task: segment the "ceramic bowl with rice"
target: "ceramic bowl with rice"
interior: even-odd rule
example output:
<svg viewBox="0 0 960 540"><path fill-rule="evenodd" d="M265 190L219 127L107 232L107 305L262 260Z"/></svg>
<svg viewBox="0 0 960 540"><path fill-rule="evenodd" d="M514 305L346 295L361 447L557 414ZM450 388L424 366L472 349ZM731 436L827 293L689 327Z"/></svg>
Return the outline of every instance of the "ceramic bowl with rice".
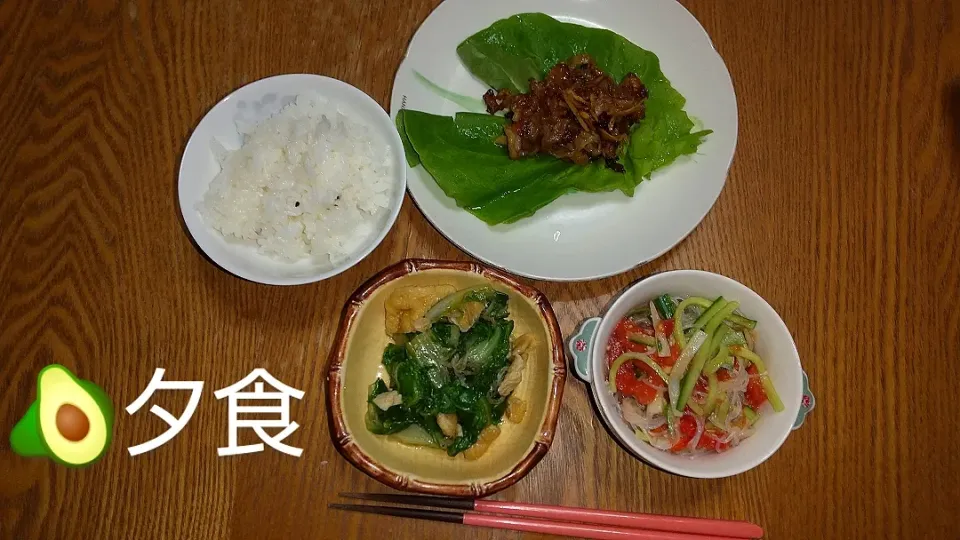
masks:
<svg viewBox="0 0 960 540"><path fill-rule="evenodd" d="M215 105L197 126L183 153L179 178L180 209L186 225L197 245L220 267L240 277L265 284L292 285L318 281L340 273L363 259L382 241L398 215L406 186L402 143L388 115L371 97L344 82L317 75L300 74L269 77L242 87Z"/></svg>

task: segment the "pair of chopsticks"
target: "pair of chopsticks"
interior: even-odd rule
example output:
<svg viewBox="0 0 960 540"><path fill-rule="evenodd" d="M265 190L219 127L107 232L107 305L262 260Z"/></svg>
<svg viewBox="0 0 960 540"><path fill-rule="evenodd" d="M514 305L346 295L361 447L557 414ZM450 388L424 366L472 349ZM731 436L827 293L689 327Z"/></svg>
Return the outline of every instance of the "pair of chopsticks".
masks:
<svg viewBox="0 0 960 540"><path fill-rule="evenodd" d="M389 503L450 509L456 511L447 511L374 505L330 504L330 508L366 513L444 522L492 528L595 539L692 540L725 540L762 537L763 529L755 524L743 521L720 520L610 511L501 501L460 499L436 496L371 493L340 493L346 498Z"/></svg>

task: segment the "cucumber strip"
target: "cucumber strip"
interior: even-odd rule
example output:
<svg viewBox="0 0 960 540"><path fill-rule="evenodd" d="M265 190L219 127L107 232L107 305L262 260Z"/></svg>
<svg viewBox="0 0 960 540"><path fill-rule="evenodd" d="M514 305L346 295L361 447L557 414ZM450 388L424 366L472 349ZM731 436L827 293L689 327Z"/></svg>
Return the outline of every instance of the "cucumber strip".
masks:
<svg viewBox="0 0 960 540"><path fill-rule="evenodd" d="M713 346L713 337L708 337L698 351L690 363L690 367L683 378L683 385L681 390L674 405L676 410L683 410L684 406L691 396L697 380Z"/></svg>
<svg viewBox="0 0 960 540"><path fill-rule="evenodd" d="M720 349L714 357L705 364L702 373L706 375L715 374L719 369L719 368L730 360L730 352L729 347L721 346Z"/></svg>
<svg viewBox="0 0 960 540"><path fill-rule="evenodd" d="M715 374L710 374L707 376L708 380L708 391L706 403L704 409L705 413L708 415L712 412L714 407L716 406L716 402L719 396L718 381Z"/></svg>
<svg viewBox="0 0 960 540"><path fill-rule="evenodd" d="M681 410L691 396L697 380L703 370L705 364L716 349L720 348L721 343L729 329L725 327L718 331L723 320L739 306L738 302L732 301L723 305L720 309L716 311L706 324L703 331L710 336L709 345L706 349L702 348L695 357L683 381L683 387L677 403L677 409Z"/></svg>
<svg viewBox="0 0 960 540"><path fill-rule="evenodd" d="M727 415L729 414L729 402L725 396L716 411L710 415L709 421L720 429L725 431L727 428L723 425Z"/></svg>
<svg viewBox="0 0 960 540"><path fill-rule="evenodd" d="M612 386L615 386L616 371L612 370L614 366L619 370L623 363L629 360L638 360L644 363L652 369L662 381L666 385L668 381L668 377L661 367L648 356L648 355L640 353L623 353L614 362L609 378Z"/></svg>
<svg viewBox="0 0 960 540"><path fill-rule="evenodd" d="M760 375L760 380L765 393L775 412L780 412L784 410L784 405L768 373L764 362L757 354L743 346L736 346L729 348L732 354L755 364Z"/></svg>
<svg viewBox="0 0 960 540"><path fill-rule="evenodd" d="M698 330L683 349L680 354L671 372L668 387L668 393L671 405L675 410L679 410L677 406L680 395L680 384L689 365L693 359L705 345L708 337L705 332Z"/></svg>
<svg viewBox="0 0 960 540"><path fill-rule="evenodd" d="M675 313L675 307L672 299L668 294L663 294L655 299L654 302L656 308L663 319L669 319L674 317Z"/></svg>
<svg viewBox="0 0 960 540"><path fill-rule="evenodd" d="M681 348L686 347L686 341L682 324L682 317L684 312L688 307L697 306L707 308L712 304L708 299L700 297L688 297L681 302L674 312L674 337Z"/></svg>
<svg viewBox="0 0 960 540"><path fill-rule="evenodd" d="M751 408L751 407L744 405L742 411L747 421L747 427L751 426L758 420L760 415Z"/></svg>
<svg viewBox="0 0 960 540"><path fill-rule="evenodd" d="M725 319L739 307L739 303L736 301L730 301L722 306L708 321L703 328L707 334L712 334L716 332Z"/></svg>
<svg viewBox="0 0 960 540"><path fill-rule="evenodd" d="M736 326L745 328L750 329L756 329L757 321L743 316L735 313L731 313L726 319L728 323L729 322Z"/></svg>
<svg viewBox="0 0 960 540"><path fill-rule="evenodd" d="M742 331L736 330L731 330L722 341L721 344L722 347L726 347L732 345L746 345L746 341L745 336Z"/></svg>
<svg viewBox="0 0 960 540"><path fill-rule="evenodd" d="M713 317L716 313L720 311L727 302L721 295L701 314L689 330L692 332L702 329Z"/></svg>
<svg viewBox="0 0 960 540"><path fill-rule="evenodd" d="M694 402L690 401L691 402L688 402L686 406L690 408L692 412L698 416L704 416L704 412L702 408Z"/></svg>
<svg viewBox="0 0 960 540"><path fill-rule="evenodd" d="M730 327L721 324L715 333L709 333L711 336L711 346L708 352L707 361L715 357L723 347L723 341L727 339L727 334L734 331Z"/></svg>
<svg viewBox="0 0 960 540"><path fill-rule="evenodd" d="M652 347L656 347L657 341L655 337L640 333L631 333L628 335L628 339L633 342L641 344Z"/></svg>

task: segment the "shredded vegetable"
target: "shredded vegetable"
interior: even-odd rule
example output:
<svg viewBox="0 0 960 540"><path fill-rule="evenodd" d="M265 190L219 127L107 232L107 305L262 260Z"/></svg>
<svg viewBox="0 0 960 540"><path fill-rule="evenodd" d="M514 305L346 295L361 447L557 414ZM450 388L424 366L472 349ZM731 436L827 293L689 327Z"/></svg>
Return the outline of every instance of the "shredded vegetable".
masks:
<svg viewBox="0 0 960 540"><path fill-rule="evenodd" d="M616 374L624 363L631 360L641 361L652 369L659 377L663 384L667 383L668 377L661 366L653 361L648 355L640 353L625 353L616 359L611 368L608 382L611 388L616 388Z"/></svg>
<svg viewBox="0 0 960 540"><path fill-rule="evenodd" d="M693 332L702 328L708 323L719 310L728 302L721 296L714 300L711 304L697 319L689 330L689 331Z"/></svg>
<svg viewBox="0 0 960 540"><path fill-rule="evenodd" d="M681 410L677 407L680 397L680 384L688 366L695 355L699 354L704 345L707 340L708 336L705 332L697 331L684 348L681 353L671 372L668 387L669 400L674 410Z"/></svg>
<svg viewBox="0 0 960 540"><path fill-rule="evenodd" d="M673 318L675 307L672 299L669 295L665 294L656 298L654 302L656 308L662 318L667 319Z"/></svg>
<svg viewBox="0 0 960 540"><path fill-rule="evenodd" d="M759 371L761 383L768 399L776 412L780 412L784 410L784 406L770 378L763 360L757 355L744 346L736 346L731 348L732 353L753 363Z"/></svg>
<svg viewBox="0 0 960 540"><path fill-rule="evenodd" d="M682 298L669 294L661 294L631 309L615 328L607 345L608 385L620 402L621 416L635 431L638 438L661 450L690 455L722 452L737 445L754 432L763 415L770 414L766 402L775 413L785 409L762 358L751 348L757 337L757 322L738 312L739 302L719 297L713 300L698 296Z"/></svg>
<svg viewBox="0 0 960 540"><path fill-rule="evenodd" d="M682 348L686 345L686 341L682 324L682 318L685 311L688 307L697 306L703 308L707 308L712 303L708 300L700 297L688 297L681 302L675 310L674 319L674 338Z"/></svg>
<svg viewBox="0 0 960 540"><path fill-rule="evenodd" d="M629 334L628 339L636 343L639 343L648 346L653 347L657 347L657 342L656 338L642 333L637 332Z"/></svg>
<svg viewBox="0 0 960 540"><path fill-rule="evenodd" d="M670 349L668 339L664 332L662 321L657 310L652 302L650 302L650 313L657 343L656 342L657 356L664 357L669 355Z"/></svg>

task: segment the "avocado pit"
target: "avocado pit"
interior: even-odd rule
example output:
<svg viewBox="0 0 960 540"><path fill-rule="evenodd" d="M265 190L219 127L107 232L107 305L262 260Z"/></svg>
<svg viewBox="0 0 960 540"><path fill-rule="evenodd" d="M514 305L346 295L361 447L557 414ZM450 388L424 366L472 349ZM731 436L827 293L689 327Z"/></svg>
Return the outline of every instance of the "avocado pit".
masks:
<svg viewBox="0 0 960 540"><path fill-rule="evenodd" d="M56 425L57 429L64 438L70 441L75 442L83 440L89 432L90 428L90 422L87 416L81 409L74 405L67 403L63 403L58 409L56 415Z"/></svg>

